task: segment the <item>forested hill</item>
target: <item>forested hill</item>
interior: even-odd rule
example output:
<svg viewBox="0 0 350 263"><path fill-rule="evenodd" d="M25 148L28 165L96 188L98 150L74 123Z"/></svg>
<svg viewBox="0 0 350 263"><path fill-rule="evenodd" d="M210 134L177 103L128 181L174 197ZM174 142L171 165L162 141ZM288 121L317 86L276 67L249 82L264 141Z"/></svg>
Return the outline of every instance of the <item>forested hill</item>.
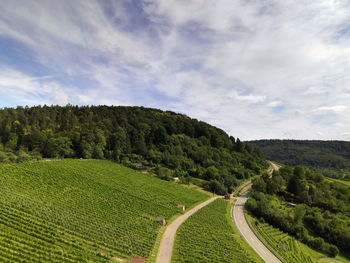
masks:
<svg viewBox="0 0 350 263"><path fill-rule="evenodd" d="M318 172L319 172L326 176L334 178L350 180L350 142L344 141L334 141L302 140L258 140L254 141L249 141L244 143L251 146L258 146L263 152L267 159L279 162L283 164L294 166L299 165L307 166Z"/></svg>
<svg viewBox="0 0 350 263"><path fill-rule="evenodd" d="M47 106L7 108L0 110L0 162L15 162L27 160L33 158L85 158L110 159L128 166L144 166L151 169L161 177L169 180L175 176L187 181L194 177L204 179L209 189L213 191L222 193L231 189L237 184L237 179L247 178L259 173L267 164L258 148L244 146L239 140L229 136L223 131L203 122L172 112L140 107L84 106L80 107L68 105L64 107L56 106Z"/></svg>
<svg viewBox="0 0 350 263"><path fill-rule="evenodd" d="M302 140L257 140L255 141L251 141L245 142L249 145L256 145L261 149L267 159L272 160L293 166L299 165L325 167L340 168L350 168L350 142L344 141L334 141Z"/></svg>

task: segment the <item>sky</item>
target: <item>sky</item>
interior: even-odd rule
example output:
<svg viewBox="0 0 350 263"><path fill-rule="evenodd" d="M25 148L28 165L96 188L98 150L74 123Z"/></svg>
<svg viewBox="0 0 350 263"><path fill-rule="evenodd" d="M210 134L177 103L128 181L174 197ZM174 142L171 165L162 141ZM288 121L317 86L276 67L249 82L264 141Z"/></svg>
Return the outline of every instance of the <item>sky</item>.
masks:
<svg viewBox="0 0 350 263"><path fill-rule="evenodd" d="M132 105L156 108L178 112L214 125L243 140L280 138L291 139L350 140L350 2L346 0L216 0L88 0L80 1L62 0L58 1L42 0L0 0L0 108L22 106L45 105Z"/></svg>

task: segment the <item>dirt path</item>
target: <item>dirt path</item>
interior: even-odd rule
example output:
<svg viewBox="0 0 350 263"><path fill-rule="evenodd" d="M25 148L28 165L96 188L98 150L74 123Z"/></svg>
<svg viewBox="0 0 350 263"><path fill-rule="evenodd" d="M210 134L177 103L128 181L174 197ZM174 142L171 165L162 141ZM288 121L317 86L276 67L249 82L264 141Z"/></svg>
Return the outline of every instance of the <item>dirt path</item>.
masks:
<svg viewBox="0 0 350 263"><path fill-rule="evenodd" d="M193 208L181 216L179 217L168 226L164 234L163 235L160 245L157 256L156 263L170 263L171 261L172 254L175 236L178 228L187 218L196 212L203 207L214 201L214 200L218 198L219 197L214 197L204 202Z"/></svg>

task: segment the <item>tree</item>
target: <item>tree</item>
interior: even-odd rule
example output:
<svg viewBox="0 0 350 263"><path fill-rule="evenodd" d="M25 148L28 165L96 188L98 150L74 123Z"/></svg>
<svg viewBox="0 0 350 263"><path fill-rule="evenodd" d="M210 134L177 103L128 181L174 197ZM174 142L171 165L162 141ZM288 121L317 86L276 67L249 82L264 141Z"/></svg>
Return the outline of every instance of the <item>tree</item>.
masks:
<svg viewBox="0 0 350 263"><path fill-rule="evenodd" d="M329 248L329 255L332 257L336 257L339 253L339 248L338 250L337 246L333 245L330 245Z"/></svg>
<svg viewBox="0 0 350 263"><path fill-rule="evenodd" d="M305 171L303 167L301 166L296 166L294 169L294 176L296 176L296 178L301 179L299 180L305 179Z"/></svg>
<svg viewBox="0 0 350 263"><path fill-rule="evenodd" d="M302 193L302 192L307 190L307 183L305 179L303 179L302 175L303 174L299 172L300 170L296 173L294 173L294 174L290 179L288 183L287 190L291 193L295 194L297 196Z"/></svg>
<svg viewBox="0 0 350 263"><path fill-rule="evenodd" d="M0 152L0 163L3 162L8 162L9 160L9 159L6 153L1 151Z"/></svg>
<svg viewBox="0 0 350 263"><path fill-rule="evenodd" d="M298 224L302 223L304 217L306 212L306 207L303 205L297 205L294 209L294 221Z"/></svg>
<svg viewBox="0 0 350 263"><path fill-rule="evenodd" d="M208 181L211 180L217 180L219 177L219 172L217 168L213 166L212 166L208 168L207 167L206 174L206 178Z"/></svg>
<svg viewBox="0 0 350 263"><path fill-rule="evenodd" d="M227 190L223 184L216 180L210 180L207 188L208 190L217 194L222 195L226 194L227 192Z"/></svg>
<svg viewBox="0 0 350 263"><path fill-rule="evenodd" d="M236 148L238 152L243 152L244 150L244 146L242 142L241 142L239 138L237 138L236 143Z"/></svg>
<svg viewBox="0 0 350 263"><path fill-rule="evenodd" d="M7 141L5 145L6 147L12 150L16 150L18 142L18 135L15 133L10 133L10 134Z"/></svg>
<svg viewBox="0 0 350 263"><path fill-rule="evenodd" d="M58 157L70 157L74 154L71 148L72 144L68 137L60 137L56 138L54 137L49 139L46 146L45 145L44 153L46 157L53 157L57 158Z"/></svg>
<svg viewBox="0 0 350 263"><path fill-rule="evenodd" d="M267 188L265 181L260 177L256 179L253 182L252 188L256 191L266 193L266 186Z"/></svg>

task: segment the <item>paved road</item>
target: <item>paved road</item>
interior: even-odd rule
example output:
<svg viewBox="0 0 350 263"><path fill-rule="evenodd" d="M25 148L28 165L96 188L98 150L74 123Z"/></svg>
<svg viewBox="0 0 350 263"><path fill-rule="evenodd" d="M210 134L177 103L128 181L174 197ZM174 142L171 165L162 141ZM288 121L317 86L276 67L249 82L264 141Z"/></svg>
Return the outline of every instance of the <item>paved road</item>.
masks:
<svg viewBox="0 0 350 263"><path fill-rule="evenodd" d="M255 235L248 225L245 219L244 214L244 206L246 202L249 197L249 192L245 192L244 194L237 198L234 206L232 211L234 222L238 230L241 235L247 242L260 256L265 262L272 263L281 263L281 261L271 252L265 246ZM272 166L272 169L280 169L274 163L270 162ZM248 185L244 190L248 190L251 185Z"/></svg>
<svg viewBox="0 0 350 263"><path fill-rule="evenodd" d="M274 163L270 161L268 162L270 163L272 167L272 172L274 170L278 171L279 169L279 167Z"/></svg>
<svg viewBox="0 0 350 263"><path fill-rule="evenodd" d="M179 226L190 216L196 212L201 208L207 205L219 197L213 197L190 210L181 216L179 217L168 226L167 227L161 241L157 256L156 263L170 263L171 261L172 253L174 242L176 232Z"/></svg>

